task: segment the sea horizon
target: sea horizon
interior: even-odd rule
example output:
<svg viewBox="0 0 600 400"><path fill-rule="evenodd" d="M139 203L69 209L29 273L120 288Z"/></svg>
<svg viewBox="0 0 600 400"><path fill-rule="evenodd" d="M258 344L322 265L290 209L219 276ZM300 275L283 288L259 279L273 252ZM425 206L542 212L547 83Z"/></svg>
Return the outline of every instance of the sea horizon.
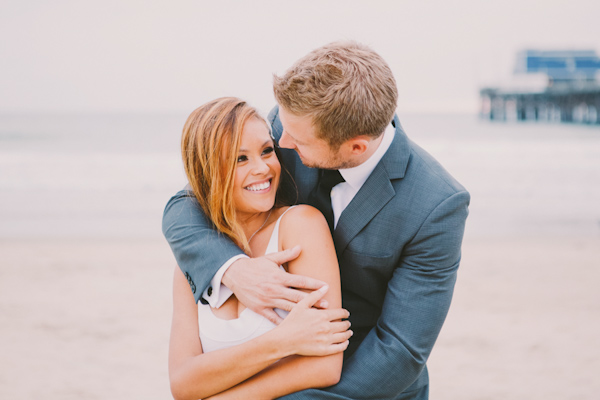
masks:
<svg viewBox="0 0 600 400"><path fill-rule="evenodd" d="M96 113L0 114L0 220L0 239L45 237L134 238L160 237L160 220L167 199L187 184L180 158L180 136L187 114L182 112L150 113ZM413 113L398 111L401 124L409 137L439 160L444 167L471 192L472 200L466 234L492 236L515 235L600 235L600 186L600 126L547 123L490 122L480 119L476 113Z"/></svg>

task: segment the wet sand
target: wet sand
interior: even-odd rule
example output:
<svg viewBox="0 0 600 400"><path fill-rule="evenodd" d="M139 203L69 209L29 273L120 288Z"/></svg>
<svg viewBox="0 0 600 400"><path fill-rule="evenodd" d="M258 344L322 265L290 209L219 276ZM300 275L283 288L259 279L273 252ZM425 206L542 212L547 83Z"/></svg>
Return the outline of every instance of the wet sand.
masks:
<svg viewBox="0 0 600 400"><path fill-rule="evenodd" d="M0 351L3 361L0 367L0 399L170 399L167 372L167 355L171 308L171 282L174 260L166 243L158 239L130 240L27 240L0 241ZM481 239L467 235L463 248L463 259L451 311L430 359L431 399L597 399L600 389L596 374L600 369L600 292L596 287L600 281L600 237Z"/></svg>

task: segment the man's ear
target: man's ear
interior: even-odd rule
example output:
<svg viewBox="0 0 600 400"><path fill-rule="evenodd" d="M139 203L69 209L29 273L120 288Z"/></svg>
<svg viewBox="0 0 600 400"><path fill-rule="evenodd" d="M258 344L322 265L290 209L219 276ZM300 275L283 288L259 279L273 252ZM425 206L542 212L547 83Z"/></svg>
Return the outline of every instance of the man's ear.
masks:
<svg viewBox="0 0 600 400"><path fill-rule="evenodd" d="M365 136L360 136L353 138L344 143L348 152L354 156L360 156L366 152L369 148L370 140Z"/></svg>

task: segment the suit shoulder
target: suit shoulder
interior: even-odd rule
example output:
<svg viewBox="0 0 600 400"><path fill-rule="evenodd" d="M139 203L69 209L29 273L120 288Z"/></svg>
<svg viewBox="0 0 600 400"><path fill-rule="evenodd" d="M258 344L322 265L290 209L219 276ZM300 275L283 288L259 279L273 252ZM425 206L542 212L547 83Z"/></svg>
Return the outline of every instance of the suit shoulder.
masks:
<svg viewBox="0 0 600 400"><path fill-rule="evenodd" d="M273 137L278 141L281 136L283 129L282 125L279 118L279 108L276 104L276 106L272 108L268 115L267 120L268 124L271 126Z"/></svg>
<svg viewBox="0 0 600 400"><path fill-rule="evenodd" d="M278 120L279 116L279 108L276 104L270 111L267 118L267 121L271 124L276 120Z"/></svg>
<svg viewBox="0 0 600 400"><path fill-rule="evenodd" d="M460 183L431 155L425 150L410 140L410 160L407 170L406 178L421 182L418 186L430 192L430 194L438 193L441 197L445 198L461 192L466 192L465 187Z"/></svg>

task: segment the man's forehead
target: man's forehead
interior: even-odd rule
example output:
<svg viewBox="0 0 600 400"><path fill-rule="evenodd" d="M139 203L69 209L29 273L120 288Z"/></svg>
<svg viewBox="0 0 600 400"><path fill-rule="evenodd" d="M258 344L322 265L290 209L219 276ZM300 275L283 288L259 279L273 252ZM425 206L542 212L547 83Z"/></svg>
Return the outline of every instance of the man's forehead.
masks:
<svg viewBox="0 0 600 400"><path fill-rule="evenodd" d="M280 119L283 128L289 136L298 141L305 141L317 138L316 130L312 124L310 117L306 116L305 117L297 116L287 113L289 114L284 115L280 112Z"/></svg>

